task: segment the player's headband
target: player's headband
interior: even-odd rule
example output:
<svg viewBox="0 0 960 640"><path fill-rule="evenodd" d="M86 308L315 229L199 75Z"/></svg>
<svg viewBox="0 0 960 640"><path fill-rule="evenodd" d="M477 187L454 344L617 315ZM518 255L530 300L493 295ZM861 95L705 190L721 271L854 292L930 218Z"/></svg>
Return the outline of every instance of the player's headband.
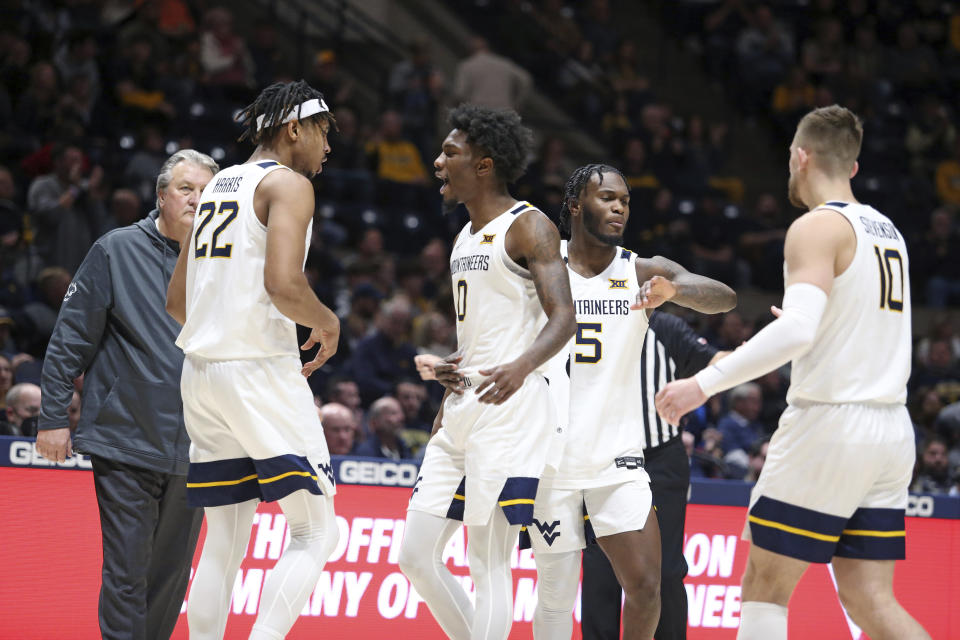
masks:
<svg viewBox="0 0 960 640"><path fill-rule="evenodd" d="M315 98L307 101L294 108L279 122L272 123L267 126L276 126L290 122L294 120L301 120L319 113L331 111L323 100ZM264 128L265 113L257 117L257 130L259 131Z"/></svg>

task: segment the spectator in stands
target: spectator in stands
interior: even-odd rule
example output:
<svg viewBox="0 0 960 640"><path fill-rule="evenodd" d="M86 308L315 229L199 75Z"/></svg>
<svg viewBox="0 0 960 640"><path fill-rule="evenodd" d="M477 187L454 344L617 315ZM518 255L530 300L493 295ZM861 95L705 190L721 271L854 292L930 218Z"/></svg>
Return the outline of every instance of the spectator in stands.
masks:
<svg viewBox="0 0 960 640"><path fill-rule="evenodd" d="M776 369L755 380L760 387L763 400L761 411L756 420L763 426L764 433L772 435L778 426L780 417L787 408L786 397L790 382L780 369Z"/></svg>
<svg viewBox="0 0 960 640"><path fill-rule="evenodd" d="M0 354L0 409L6 410L6 398L7 394L13 385L13 370L11 362L7 356Z"/></svg>
<svg viewBox="0 0 960 640"><path fill-rule="evenodd" d="M21 133L27 136L37 143L45 137L46 132L52 130L56 116L57 103L59 99L59 87L55 69L50 63L40 61L31 66L29 84L24 92L20 95L15 107L14 118Z"/></svg>
<svg viewBox="0 0 960 640"><path fill-rule="evenodd" d="M912 259L911 272L919 283L925 283L927 305L941 309L960 300L960 262L956 258L960 253L960 234L955 228L953 211L946 207L941 207L933 211L930 217L929 227L921 237L917 240L911 253Z"/></svg>
<svg viewBox="0 0 960 640"><path fill-rule="evenodd" d="M930 389L920 394L913 412L913 420L915 435L918 444L928 437L936 433L936 422L945 404L937 391Z"/></svg>
<svg viewBox="0 0 960 640"><path fill-rule="evenodd" d="M769 445L769 437L764 437L754 443L749 452L749 464L747 474L743 477L744 481L755 483L759 477L765 462Z"/></svg>
<svg viewBox="0 0 960 640"><path fill-rule="evenodd" d="M6 394L5 421L0 426L0 434L7 435L33 437L37 432L37 417L40 413L41 401L41 390L39 386L29 383L21 383L12 386Z"/></svg>
<svg viewBox="0 0 960 640"><path fill-rule="evenodd" d="M324 49L317 52L314 58L314 64L308 81L311 86L323 87L324 96L328 96L329 105L339 116L340 110L344 105L356 110L361 106L354 103L355 84L350 74L343 71L339 65L336 54L330 49Z"/></svg>
<svg viewBox="0 0 960 640"><path fill-rule="evenodd" d="M172 633L183 602L203 512L187 507L186 490L189 439L184 428L180 389L183 354L174 342L181 326L166 312L166 290L180 251L180 242L189 237L201 193L219 168L210 157L192 150L180 150L165 163L156 181L157 208L135 225L111 232L97 241L86 256L67 292L44 358L42 380L43 396L36 450L48 460L62 462L76 451L90 455L94 486L100 508L103 558L99 613L102 636L131 638L149 633L164 638ZM75 436L70 432L68 411L79 375L84 374L82 400L88 409L81 417Z"/></svg>
<svg viewBox="0 0 960 640"><path fill-rule="evenodd" d="M432 418L428 420L424 419L423 411L427 398L427 391L425 385L411 378L403 378L395 386L395 396L403 410L405 430L417 430L429 434L432 428Z"/></svg>
<svg viewBox="0 0 960 640"><path fill-rule="evenodd" d="M793 39L790 33L775 17L770 7L760 3L753 12L753 18L748 27L741 32L737 40L737 49L742 90L747 101L744 106L755 113L761 105L768 103L770 93L792 64L794 57Z"/></svg>
<svg viewBox="0 0 960 640"><path fill-rule="evenodd" d="M53 331L61 305L67 293L72 277L71 273L61 267L47 267L38 274L36 285L38 296L36 300L25 305L24 312L31 321L35 331L35 337L46 343Z"/></svg>
<svg viewBox="0 0 960 640"><path fill-rule="evenodd" d="M778 291L782 286L783 243L786 233L786 225L782 224L780 203L772 193L763 193L758 198L753 210L740 221L738 245L738 254L750 262L751 282L767 290Z"/></svg>
<svg viewBox="0 0 960 640"><path fill-rule="evenodd" d="M836 87L839 83L839 77L844 70L845 58L844 28L839 19L831 17L822 18L817 27L815 37L806 41L803 45L802 52L802 67L816 83Z"/></svg>
<svg viewBox="0 0 960 640"><path fill-rule="evenodd" d="M925 364L914 367L908 387L913 391L933 389L952 402L960 397L960 370L954 360L949 342L945 340L935 340L930 343L929 353Z"/></svg>
<svg viewBox="0 0 960 640"><path fill-rule="evenodd" d="M134 223L142 216L141 201L136 192L131 189L122 188L114 190L110 200L109 216L105 222L101 234L116 228L124 227Z"/></svg>
<svg viewBox="0 0 960 640"><path fill-rule="evenodd" d="M532 80L529 73L508 59L490 51L487 41L480 37L474 37L471 42L472 54L458 65L455 76L453 95L455 103L465 102L502 109L511 109L519 111L531 88Z"/></svg>
<svg viewBox="0 0 960 640"><path fill-rule="evenodd" d="M97 43L93 33L81 31L77 31L68 36L65 43L54 56L54 61L61 80L64 86L69 86L73 79L81 76L87 79L91 95L95 97L100 95L100 72L96 61L97 49Z"/></svg>
<svg viewBox="0 0 960 640"><path fill-rule="evenodd" d="M358 384L361 397L366 403L390 393L396 380L414 373L413 359L417 351L409 339L411 324L411 305L405 298L399 297L385 302L380 309L376 331L359 342L353 351L351 358L346 367Z"/></svg>
<svg viewBox="0 0 960 640"><path fill-rule="evenodd" d="M408 459L412 457L411 449L402 438L400 433L404 424L404 415L401 405L394 397L384 396L375 401L370 408L368 418L370 428L373 432L373 436L356 447L353 453L359 456L386 458L394 460Z"/></svg>
<svg viewBox="0 0 960 640"><path fill-rule="evenodd" d="M233 14L225 7L216 7L208 10L204 16L204 28L201 38L200 60L205 76L206 84L228 88L250 88L254 86L254 66L244 38L235 32Z"/></svg>
<svg viewBox="0 0 960 640"><path fill-rule="evenodd" d="M952 484L949 472L947 441L938 436L930 436L921 445L918 459L916 477L911 487L912 491L922 493L945 494L950 490Z"/></svg>
<svg viewBox="0 0 960 640"><path fill-rule="evenodd" d="M70 273L75 272L101 227L105 216L102 203L102 188L103 170L98 165L87 172L84 167L85 160L83 152L78 146L67 143L57 143L52 150L53 173L36 178L30 185L27 196L27 204L37 223L37 242L45 248L45 255L48 262L66 268Z"/></svg>
<svg viewBox="0 0 960 640"><path fill-rule="evenodd" d="M816 90L814 85L810 80L806 70L800 66L794 66L790 70L786 78L774 88L772 99L772 107L775 119L783 135L789 136L800 117L814 107Z"/></svg>
<svg viewBox="0 0 960 640"><path fill-rule="evenodd" d="M376 318L383 295L377 288L368 283L363 283L356 286L353 290L349 313L341 319L341 333L338 352L343 351L345 358L349 357L360 341L366 338L373 332Z"/></svg>
<svg viewBox="0 0 960 640"><path fill-rule="evenodd" d="M957 137L953 146L953 152L951 156L943 160L937 165L935 177L937 195L942 203L956 207L960 205L960 137Z"/></svg>
<svg viewBox="0 0 960 640"><path fill-rule="evenodd" d="M437 311L431 311L419 317L415 323L414 332L414 342L420 354L427 353L437 354L444 357L456 350L456 334L454 325L449 317Z"/></svg>
<svg viewBox="0 0 960 640"><path fill-rule="evenodd" d="M346 455L351 453L354 447L358 430L356 420L352 411L343 405L336 403L327 403L318 409L330 455Z"/></svg>
<svg viewBox="0 0 960 640"><path fill-rule="evenodd" d="M427 157L435 151L436 143L435 139L437 114L446 90L446 79L442 71L432 63L429 41L425 39L415 39L410 42L408 57L394 65L389 74L387 88L390 107L399 112L403 120L405 136L415 143L422 157ZM340 121L340 113L338 109L338 126Z"/></svg>
<svg viewBox="0 0 960 640"><path fill-rule="evenodd" d="M887 56L884 72L891 79L898 90L899 95L907 99L914 99L920 94L939 84L938 79L939 65L936 55L930 47L920 41L915 28L911 22L902 22L897 29L897 46Z"/></svg>
<svg viewBox="0 0 960 640"><path fill-rule="evenodd" d="M708 195L701 198L692 219L692 242L690 246L692 254L692 267L696 272L734 286L742 286L741 270L738 266L738 258L734 250L734 245L737 241L735 230L729 220L724 216L721 202L717 196Z"/></svg>
<svg viewBox="0 0 960 640"><path fill-rule="evenodd" d="M717 428L722 436L723 447L725 454L725 458L729 463L733 454L742 459L745 467L747 454L756 442L761 439L765 431L762 424L756 421L762 409L762 393L759 384L748 382L733 388L729 394L730 411L718 421Z"/></svg>
<svg viewBox="0 0 960 640"><path fill-rule="evenodd" d="M630 109L634 111L641 108L652 99L649 79L639 66L636 42L631 38L627 37L622 39L618 45L610 68L607 73L607 79L615 93L626 98Z"/></svg>
<svg viewBox="0 0 960 640"><path fill-rule="evenodd" d="M265 87L276 81L281 71L286 69L281 50L277 42L277 31L275 23L271 20L262 20L256 22L253 28L253 32L248 48L254 69L254 85L258 87ZM340 113L338 109L337 114L338 126Z"/></svg>
<svg viewBox="0 0 960 640"><path fill-rule="evenodd" d="M368 143L366 148L370 167L377 179L377 198L379 203L386 207L398 207L417 208L423 203L423 189L427 183L428 175L419 151L414 143L403 137L403 119L396 111L388 110L381 115L380 126L373 138Z"/></svg>
<svg viewBox="0 0 960 640"><path fill-rule="evenodd" d="M373 185L370 173L367 169L368 162L366 153L365 144L361 141L358 120L354 111L347 107L339 107L336 112L337 128L331 135L337 152L331 154L324 165L322 188L325 195L328 190L333 199L340 201L365 203L371 201L373 193Z"/></svg>
<svg viewBox="0 0 960 640"><path fill-rule="evenodd" d="M330 378L327 382L327 387L323 397L326 404L338 404L344 406L351 411L357 430L355 442L362 442L367 436L362 426L364 422L364 414L358 385L353 379L341 375Z"/></svg>
<svg viewBox="0 0 960 640"><path fill-rule="evenodd" d="M930 344L937 340L945 340L950 344L953 361L960 362L960 336L957 332L957 317L945 312L939 312L931 319L929 333L918 341L914 347L914 354L917 362L924 366L928 361Z"/></svg>
<svg viewBox="0 0 960 640"><path fill-rule="evenodd" d="M429 240L420 251L420 264L425 275L424 293L429 299L437 300L441 298L441 292L447 293L451 287L448 260L450 254L446 243L443 239L435 237ZM451 300L448 296L445 300Z"/></svg>
<svg viewBox="0 0 960 640"><path fill-rule="evenodd" d="M911 158L912 168L916 175L925 176L933 174L941 160L950 156L957 138L956 129L950 120L946 107L940 99L932 94L925 94L922 99L917 117L911 118L907 128L904 145Z"/></svg>
<svg viewBox="0 0 960 640"><path fill-rule="evenodd" d="M155 124L147 124L140 129L138 137L138 147L132 154L125 166L123 174L126 185L134 189L141 200L148 201L154 198L155 179L169 154L165 151L166 143L161 128Z"/></svg>

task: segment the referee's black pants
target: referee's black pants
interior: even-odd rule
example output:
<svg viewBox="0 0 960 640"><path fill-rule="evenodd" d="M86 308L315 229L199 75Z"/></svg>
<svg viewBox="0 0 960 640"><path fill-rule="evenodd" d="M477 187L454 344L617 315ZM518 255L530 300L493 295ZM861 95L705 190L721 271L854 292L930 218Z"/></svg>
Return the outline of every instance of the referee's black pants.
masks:
<svg viewBox="0 0 960 640"><path fill-rule="evenodd" d="M102 638L106 640L168 640L177 622L188 583L191 564L203 517L203 510L188 507L186 501L186 477L157 472L91 455L101 525L103 553L102 580L99 602L99 620Z"/></svg>
<svg viewBox="0 0 960 640"><path fill-rule="evenodd" d="M686 640L687 600L683 580L687 573L687 565L682 551L687 493L689 484L689 463L681 439L677 437L662 446L645 452L645 467L651 479L651 486L661 533L662 554L661 597L661 616L655 635L656 640ZM607 557L598 544L589 544L583 552L582 617L581 627L584 640L617 640L620 636L620 623L622 591Z"/></svg>

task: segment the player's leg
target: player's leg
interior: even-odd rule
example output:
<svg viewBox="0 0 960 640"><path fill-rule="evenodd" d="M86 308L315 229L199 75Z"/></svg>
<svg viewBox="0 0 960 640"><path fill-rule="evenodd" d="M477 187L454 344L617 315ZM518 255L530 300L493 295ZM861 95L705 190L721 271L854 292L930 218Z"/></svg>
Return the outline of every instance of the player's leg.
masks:
<svg viewBox="0 0 960 640"><path fill-rule="evenodd" d="M506 640L513 622L513 585L511 569L511 555L519 533L520 525L510 525L501 508L495 508L489 522L484 525L468 525L468 556L472 578L476 588L476 605L470 636L471 640Z"/></svg>
<svg viewBox="0 0 960 640"><path fill-rule="evenodd" d="M687 564L683 552L686 501L689 482L689 461L678 437L647 456L646 468L651 480L651 486L661 537L661 610L660 619L655 635L656 640L685 640L688 616L686 591L683 581L687 573Z"/></svg>
<svg viewBox="0 0 960 640"><path fill-rule="evenodd" d="M851 618L874 640L929 640L929 636L916 620L899 604L893 592L894 560L865 560L835 556L833 564L840 599Z"/></svg>
<svg viewBox="0 0 960 640"><path fill-rule="evenodd" d="M462 524L458 521L419 511L409 510L407 516L399 558L399 565L401 570L424 600L437 622L449 637L458 640L469 638L474 614L473 605L462 585L451 573L441 557L447 542Z"/></svg>
<svg viewBox="0 0 960 640"><path fill-rule="evenodd" d="M738 640L787 640L787 606L794 589L808 566L807 562L766 550L754 544L749 551L746 569L742 581L742 602L740 628L737 636Z"/></svg>
<svg viewBox="0 0 960 640"><path fill-rule="evenodd" d="M240 503L204 508L207 527L204 545L189 593L187 615L191 640L219 640L223 634L229 610L229 605L236 577L248 544L253 520L259 500L251 499Z"/></svg>
<svg viewBox="0 0 960 640"><path fill-rule="evenodd" d="M622 596L623 592L606 555L598 544L589 544L583 549L582 565L583 577L581 597L581 630L584 640L619 640Z"/></svg>
<svg viewBox="0 0 960 640"><path fill-rule="evenodd" d="M147 578L147 639L168 640L172 633L178 619L188 584L192 561L203 518L203 509L187 507L186 494L186 476L168 475L163 483L159 507L159 517L153 537L153 548Z"/></svg>
<svg viewBox="0 0 960 640"><path fill-rule="evenodd" d="M654 509L650 507L648 518L642 530L627 531L607 536L598 536L597 541L610 560L612 568L624 592L623 615L623 639L647 640L653 636L659 622L660 608L660 586L661 562L660 533Z"/></svg>
<svg viewBox="0 0 960 640"><path fill-rule="evenodd" d="M306 490L297 490L278 500L290 529L290 541L265 583L261 597L259 613L250 635L250 640L263 640L282 639L297 619L310 595L316 587L326 561L337 545L339 535L332 497L312 493Z"/></svg>
<svg viewBox="0 0 960 640"><path fill-rule="evenodd" d="M536 553L535 558L538 578L537 589L537 602L533 622L533 635L536 640L569 640L572 634L573 622L572 613L575 606L579 580L580 556L579 549L560 553Z"/></svg>

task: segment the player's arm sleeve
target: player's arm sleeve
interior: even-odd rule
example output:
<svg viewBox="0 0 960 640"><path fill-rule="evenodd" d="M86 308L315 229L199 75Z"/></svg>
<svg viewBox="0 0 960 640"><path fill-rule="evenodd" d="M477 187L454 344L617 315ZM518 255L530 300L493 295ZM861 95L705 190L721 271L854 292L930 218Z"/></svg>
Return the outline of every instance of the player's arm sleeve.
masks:
<svg viewBox="0 0 960 640"><path fill-rule="evenodd" d="M698 373L695 378L705 395L710 396L759 377L805 354L812 345L827 302L827 292L812 284L797 282L786 289L783 301L783 314L764 328L746 343L724 358Z"/></svg>
<svg viewBox="0 0 960 640"><path fill-rule="evenodd" d="M99 349L107 321L109 310L112 306L112 280L109 265L109 257L99 241L91 249L78 269L63 302L46 351L41 377L41 409L38 425L39 430L67 427L67 409L72 399L74 379L85 371Z"/></svg>
<svg viewBox="0 0 960 640"><path fill-rule="evenodd" d="M650 322L651 327L665 346L667 354L674 360L677 368L677 376L683 378L691 376L708 366L718 350L709 344L701 337L681 318L666 312L656 311L651 315Z"/></svg>

